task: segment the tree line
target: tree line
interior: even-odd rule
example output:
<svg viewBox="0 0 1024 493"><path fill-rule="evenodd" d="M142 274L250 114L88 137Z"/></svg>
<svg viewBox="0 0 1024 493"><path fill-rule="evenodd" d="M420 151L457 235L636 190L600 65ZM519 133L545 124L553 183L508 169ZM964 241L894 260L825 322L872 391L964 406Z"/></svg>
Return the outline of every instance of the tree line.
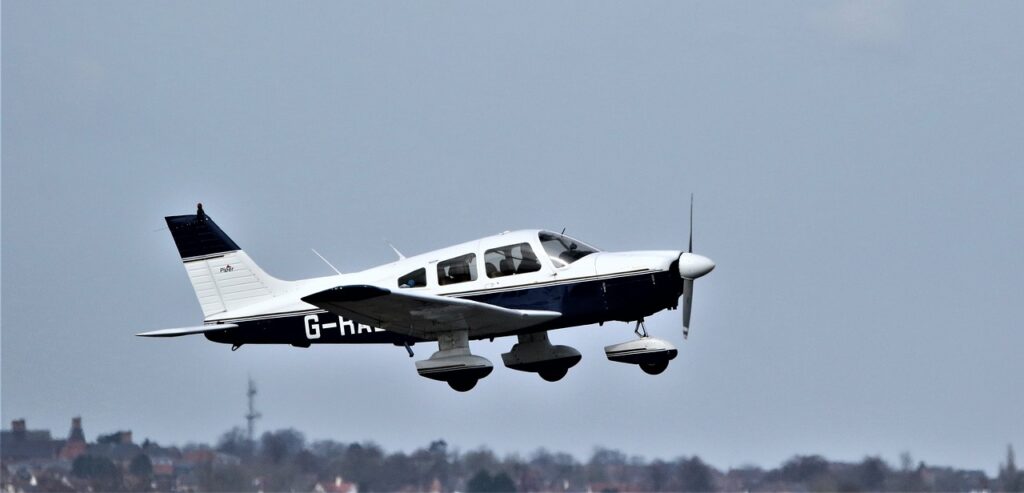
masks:
<svg viewBox="0 0 1024 493"><path fill-rule="evenodd" d="M539 449L526 456L512 454L501 457L486 448L459 452L440 439L411 452L387 452L374 443L340 443L329 439L307 443L302 433L289 428L265 433L256 443L249 442L240 428L225 433L217 443L216 450L242 458L237 465L225 466L205 484L211 491L247 491L256 483L271 491L296 490L304 478L316 477L326 481L339 477L358 486L358 492L390 491L493 492L528 491L699 491L967 491L971 490L1024 491L1024 473L1017 470L1012 447L1008 447L1007 458L994 479L979 471L931 466L913 460L908 453L901 455L899 465L891 465L881 458L869 456L855 463L835 462L816 455L795 456L772 470L751 466L719 470L695 455L649 461L613 449L599 448L583 463L570 454Z"/></svg>
<svg viewBox="0 0 1024 493"><path fill-rule="evenodd" d="M1006 458L993 478L980 471L928 465L904 453L896 466L872 455L855 462L832 461L817 455L797 455L774 468L744 466L720 470L695 455L675 458L648 460L608 448L597 448L584 462L567 453L539 449L527 455L512 454L501 456L486 448L459 452L440 439L410 452L387 452L374 442L346 443L330 440L307 441L303 434L293 429L271 430L252 442L240 427L224 433L215 445L191 444L180 449L163 447L148 441L141 448L143 452L119 468L105 458L85 454L75 460L71 475L84 483L70 483L74 490L80 486L107 491L151 491L155 490L200 491L348 491L369 492L424 491L448 492L579 491L609 492L714 491L896 491L915 492L938 491L1024 491L1024 473L1017 469L1012 447L1007 448ZM180 458L202 456L210 458L181 472L191 480L157 481L150 458L166 457L170 449Z"/></svg>

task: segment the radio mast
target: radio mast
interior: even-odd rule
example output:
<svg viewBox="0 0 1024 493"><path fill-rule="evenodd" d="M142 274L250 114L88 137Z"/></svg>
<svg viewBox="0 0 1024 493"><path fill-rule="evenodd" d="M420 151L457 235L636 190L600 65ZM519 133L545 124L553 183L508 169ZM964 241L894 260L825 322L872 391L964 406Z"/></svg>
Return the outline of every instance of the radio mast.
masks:
<svg viewBox="0 0 1024 493"><path fill-rule="evenodd" d="M257 393L257 390L254 382L250 376L248 382L247 396L248 400L248 412L245 416L247 423L247 436L250 443L254 443L254 434L255 420L261 417L261 414L255 410L254 402L254 398Z"/></svg>

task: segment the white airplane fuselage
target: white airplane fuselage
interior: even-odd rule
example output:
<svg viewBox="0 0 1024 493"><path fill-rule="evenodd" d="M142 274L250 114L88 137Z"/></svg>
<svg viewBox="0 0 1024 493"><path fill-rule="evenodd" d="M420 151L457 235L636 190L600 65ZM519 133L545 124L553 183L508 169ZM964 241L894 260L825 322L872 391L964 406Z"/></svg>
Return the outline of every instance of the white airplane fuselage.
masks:
<svg viewBox="0 0 1024 493"><path fill-rule="evenodd" d="M563 317L539 325L514 331L472 332L470 339L481 339L612 321L636 321L664 309L675 309L682 291L682 282L673 267L682 252L677 250L620 252L595 252L558 269L546 255L538 255L540 269L533 272L494 277L478 271L474 280L445 285L438 285L437 264L443 260L473 253L482 259L486 250L504 245L527 243L536 251L543 251L538 242L539 229L508 232L410 257L359 272L288 282L284 292L276 296L208 317L205 324L236 324L238 328L206 333L208 340L231 344L289 344L299 346L328 343L341 344L377 343L404 344L423 340L346 319L304 302L301 298L338 285L367 285L469 299L508 308L558 311ZM399 288L398 277L421 268L426 270L427 282L423 287ZM232 258L225 256L210 266L219 269L232 265Z"/></svg>
<svg viewBox="0 0 1024 493"><path fill-rule="evenodd" d="M713 270L715 264L705 257L677 250L605 252L560 233L534 229L507 232L405 258L360 272L285 282L266 273L204 213L200 204L195 215L169 216L166 220L204 315L203 326L159 330L137 334L148 337L174 337L197 334L236 349L247 344L284 344L307 348L313 344L351 344L384 343L405 346L412 357L411 344L437 340L438 350L430 358L416 362L417 372L424 377L445 381L456 390L466 391L491 372L493 364L469 351L469 340L518 335L518 343L501 357L509 369L538 373L544 380L557 381L582 358L572 347L551 345L547 335L549 330L614 321L636 321L638 339L605 347L608 360L639 365L646 373L659 374L678 353L671 344L641 332L643 318L662 310L676 308L682 295L684 336L688 327L693 281Z"/></svg>

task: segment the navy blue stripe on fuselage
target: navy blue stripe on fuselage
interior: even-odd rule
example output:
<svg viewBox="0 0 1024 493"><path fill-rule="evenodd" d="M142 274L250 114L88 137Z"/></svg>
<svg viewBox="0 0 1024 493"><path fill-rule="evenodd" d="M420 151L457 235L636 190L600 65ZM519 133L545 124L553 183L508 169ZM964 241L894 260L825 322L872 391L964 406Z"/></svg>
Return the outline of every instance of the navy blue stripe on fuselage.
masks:
<svg viewBox="0 0 1024 493"><path fill-rule="evenodd" d="M562 313L561 317L527 329L521 332L531 332L591 324L608 321L631 321L645 317L664 309L676 306L682 291L682 283L673 269L661 272L650 272L625 276L552 283L491 290L454 293L450 295L512 309L521 309L555 311ZM348 321L322 310L308 310L300 312L272 314L255 317L227 320L223 322L237 324L239 328L207 333L207 338L213 341L226 343L273 344L290 344L304 346L311 344L355 344L376 343L401 344L419 342L420 339Z"/></svg>

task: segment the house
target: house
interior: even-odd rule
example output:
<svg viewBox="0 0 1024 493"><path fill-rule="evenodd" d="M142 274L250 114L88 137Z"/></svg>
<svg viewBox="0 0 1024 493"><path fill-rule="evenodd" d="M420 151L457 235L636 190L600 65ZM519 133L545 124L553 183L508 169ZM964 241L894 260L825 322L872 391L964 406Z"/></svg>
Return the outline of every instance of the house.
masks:
<svg viewBox="0 0 1024 493"><path fill-rule="evenodd" d="M118 431L107 435L103 435L98 438L96 443L87 446L87 453L94 456L104 457L109 459L113 462L122 470L127 470L132 460L143 452L142 447L133 443L131 431Z"/></svg>
<svg viewBox="0 0 1024 493"><path fill-rule="evenodd" d="M344 482L341 476L336 476L333 481L322 481L316 483L312 491L316 493L358 493L358 486L354 483Z"/></svg>
<svg viewBox="0 0 1024 493"><path fill-rule="evenodd" d="M58 453L59 458L66 461L72 462L79 456L85 453L88 447L82 427L82 421L81 417L73 417L68 438Z"/></svg>
<svg viewBox="0 0 1024 493"><path fill-rule="evenodd" d="M18 419L12 421L10 430L0 430L0 460L7 462L35 461L44 460L56 460L65 440L56 440L51 437L49 430L28 430L25 419Z"/></svg>

